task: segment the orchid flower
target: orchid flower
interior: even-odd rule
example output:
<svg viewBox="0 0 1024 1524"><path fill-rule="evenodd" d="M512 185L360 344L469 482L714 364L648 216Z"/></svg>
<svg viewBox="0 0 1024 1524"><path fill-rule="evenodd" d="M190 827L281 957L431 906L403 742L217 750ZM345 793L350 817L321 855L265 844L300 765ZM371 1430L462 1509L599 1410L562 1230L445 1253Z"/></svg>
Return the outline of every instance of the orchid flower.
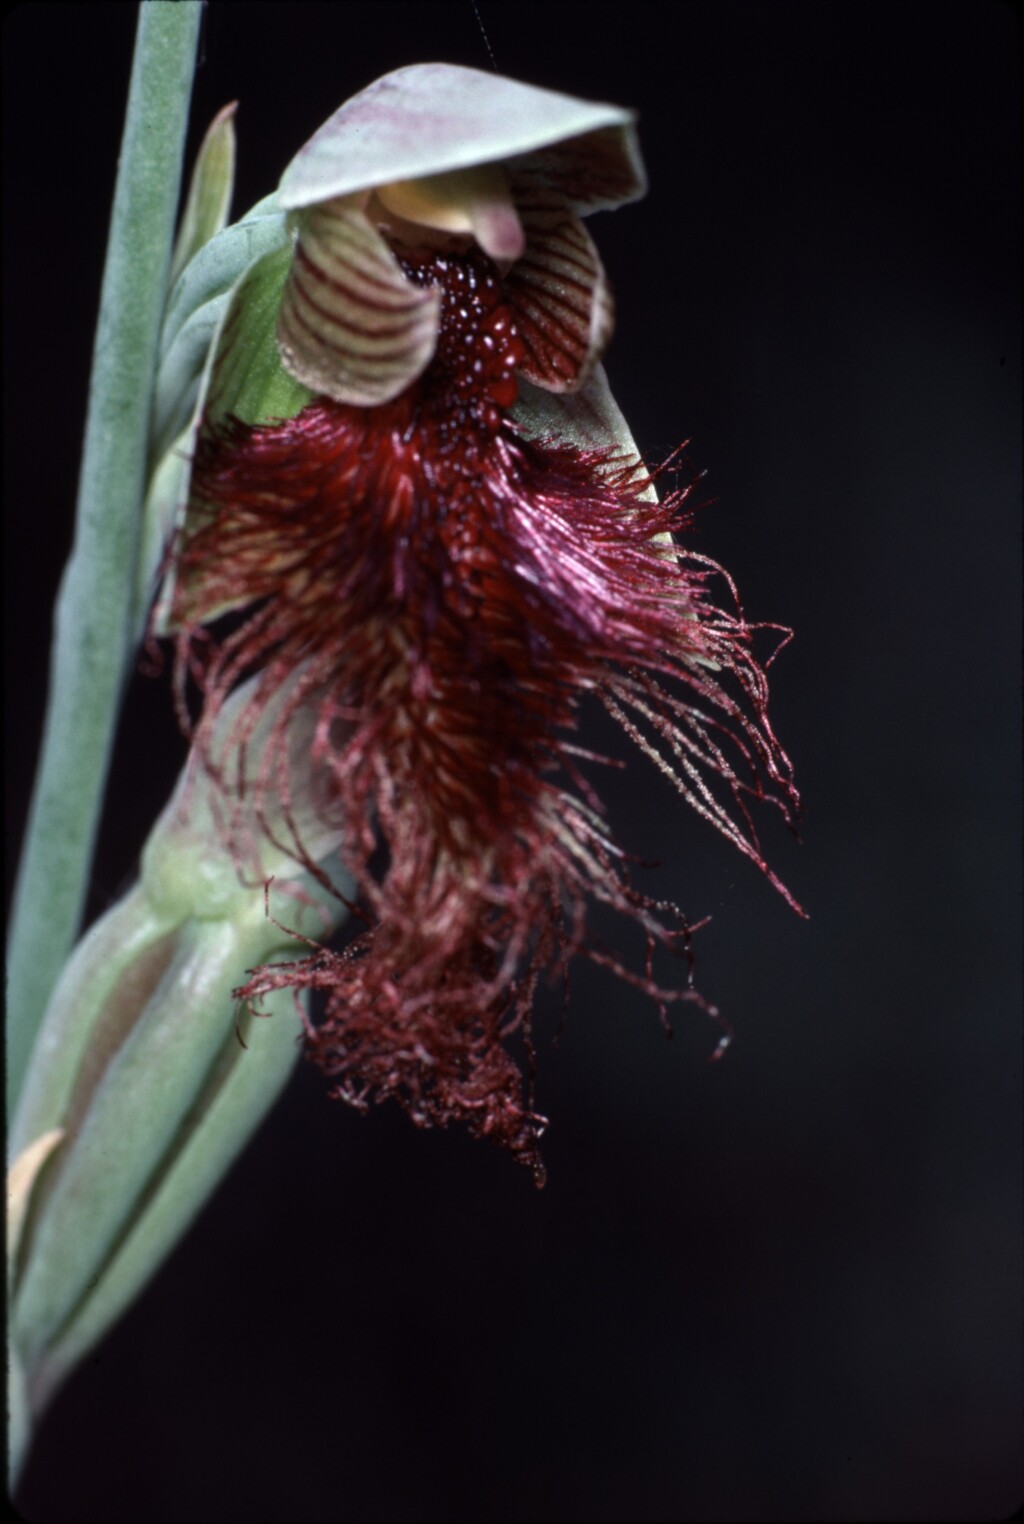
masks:
<svg viewBox="0 0 1024 1524"><path fill-rule="evenodd" d="M788 764L766 720L767 685L742 614L711 603L712 563L676 548L671 536L687 526L682 494L658 502L598 363L613 326L607 280L582 216L636 198L645 188L631 115L450 65L422 65L388 74L340 109L287 167L276 202L290 214L288 238L248 273L231 301L214 353L182 520L157 625L175 632L182 713L190 677L201 694L197 749L241 679L258 674L243 724L254 725L283 688L290 694L266 742L266 766L303 713L316 715L308 775L343 840L342 857L361 898L366 928L343 953L320 946L298 962L258 969L238 990L249 1001L285 987L326 991L326 1015L307 1027L307 1049L352 1104L395 1096L418 1124L462 1122L505 1145L543 1176L536 1142L543 1129L503 1039L528 1030L534 984L579 952L602 958L586 937L586 901L594 896L640 922L649 949L682 945L686 924L630 886L575 738L582 700L595 697L692 805L768 872L744 802L772 787L785 810L795 805ZM694 997L612 962L660 1003ZM228 634L209 629L226 610L246 611ZM308 866L308 847L295 831L290 848Z"/></svg>
<svg viewBox="0 0 1024 1524"><path fill-rule="evenodd" d="M689 524L685 492L659 499L599 364L614 327L610 286L583 218L640 197L645 183L631 113L449 65L400 68L346 103L293 159L276 193L225 227L233 151L231 107L218 118L203 150L172 270L153 391L148 483L133 592L135 632L172 641L176 703L192 748L180 784L144 849L139 884L84 937L57 982L13 1123L11 1190L14 1407L36 1411L137 1291L193 1215L289 1075L299 1033L337 1095L358 1107L395 1097L418 1125L458 1123L505 1146L544 1180L538 1141L546 1125L506 1043L518 1032L532 1061L531 1009L536 984L584 954L649 993L665 1020L672 1001L700 1001L689 981L655 978L654 950L687 951L689 928L678 911L638 891L605 817L594 775L602 763L579 744L581 709L598 703L688 802L769 876L746 801L770 797L790 819L797 805L788 762L768 723L766 678L728 577L677 540ZM640 925L646 955L639 971L596 947L586 927L593 899ZM341 952L331 935L350 910L361 924Z"/></svg>

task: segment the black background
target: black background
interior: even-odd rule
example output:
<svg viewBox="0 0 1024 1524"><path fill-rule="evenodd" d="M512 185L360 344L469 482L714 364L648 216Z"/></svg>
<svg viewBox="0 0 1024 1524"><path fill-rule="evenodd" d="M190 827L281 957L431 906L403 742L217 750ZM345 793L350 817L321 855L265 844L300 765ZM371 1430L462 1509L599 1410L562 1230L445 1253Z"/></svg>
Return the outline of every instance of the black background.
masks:
<svg viewBox="0 0 1024 1524"><path fill-rule="evenodd" d="M705 1063L715 1032L684 1006L669 1044L648 1004L596 970L579 968L565 1036L553 1046L558 998L542 1001L540 1107L551 1117L544 1193L505 1156L456 1132L421 1134L393 1107L364 1119L325 1099L322 1079L304 1065L271 1119L155 1281L54 1403L27 1469L19 1503L37 1520L993 1518L1020 1502L1021 1344L1019 880L1020 224L1018 23L1001 5L481 3L499 70L541 85L636 106L652 185L647 201L591 223L616 287L619 321L607 368L641 446L655 459L686 437L707 498L696 542L736 576L749 616L792 624L798 636L773 670L774 716L806 797L803 847L764 820L769 856L813 917L798 921L757 873L676 800L640 759L610 799L620 840L660 863L643 884L714 920L697 940L698 980L739 1034L724 1063ZM68 540L101 261L132 44L132 6L51 4L16 8L4 22L9 845L16 848L42 716L49 610ZM269 190L296 149L349 94L399 64L436 59L490 66L471 2L211 5L207 13L189 151L220 104L240 100L238 211ZM141 678L132 686L95 876L94 914L121 891L182 758L164 684Z"/></svg>

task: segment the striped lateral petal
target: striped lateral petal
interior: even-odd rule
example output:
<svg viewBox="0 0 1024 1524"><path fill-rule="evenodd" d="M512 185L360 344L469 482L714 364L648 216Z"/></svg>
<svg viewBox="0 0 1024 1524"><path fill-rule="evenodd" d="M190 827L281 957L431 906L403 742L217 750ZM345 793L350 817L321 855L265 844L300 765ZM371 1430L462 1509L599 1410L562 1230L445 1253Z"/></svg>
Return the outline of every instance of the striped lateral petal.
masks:
<svg viewBox="0 0 1024 1524"><path fill-rule="evenodd" d="M632 113L623 113L623 123L618 126L605 126L543 145L524 155L509 157L508 166L514 177L523 172L536 184L545 186L561 195L575 213L583 217L602 210L610 210L640 198L646 193L647 181L632 124Z"/></svg>
<svg viewBox="0 0 1024 1524"><path fill-rule="evenodd" d="M423 290L409 283L387 244L365 216L355 197L344 197L311 207L302 214L293 263L283 294L276 335L287 370L303 384L339 403L373 407L393 399L424 371L435 350L441 295L435 290Z"/></svg>
<svg viewBox="0 0 1024 1524"><path fill-rule="evenodd" d="M504 285L514 309L518 332L527 352L519 373L533 384L552 392L574 392L584 384L611 337L614 318L613 302L604 269L589 233L561 196L553 192L524 190L515 200L526 235L526 251L506 275Z"/></svg>

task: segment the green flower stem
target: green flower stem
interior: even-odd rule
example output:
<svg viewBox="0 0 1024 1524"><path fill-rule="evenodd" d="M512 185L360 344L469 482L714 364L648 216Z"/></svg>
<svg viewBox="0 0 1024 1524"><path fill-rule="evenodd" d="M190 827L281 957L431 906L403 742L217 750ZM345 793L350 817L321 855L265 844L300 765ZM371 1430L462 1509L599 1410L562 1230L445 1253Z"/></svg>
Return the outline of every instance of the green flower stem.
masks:
<svg viewBox="0 0 1024 1524"><path fill-rule="evenodd" d="M101 296L77 508L75 542L57 601L50 693L41 757L15 899L8 954L7 1096L12 1111L48 997L78 932L119 705L131 657L141 510L146 481L150 410L162 313L165 303L201 7L200 0L142 0Z"/></svg>

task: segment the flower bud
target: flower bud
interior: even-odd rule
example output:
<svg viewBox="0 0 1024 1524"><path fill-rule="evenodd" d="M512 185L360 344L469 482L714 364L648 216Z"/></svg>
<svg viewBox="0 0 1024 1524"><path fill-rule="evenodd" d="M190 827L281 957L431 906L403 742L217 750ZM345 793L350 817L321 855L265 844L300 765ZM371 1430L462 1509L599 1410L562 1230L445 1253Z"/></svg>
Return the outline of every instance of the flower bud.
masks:
<svg viewBox="0 0 1024 1524"><path fill-rule="evenodd" d="M222 712L203 760L194 752L170 803L145 844L139 883L82 940L60 978L37 1042L13 1129L11 1149L23 1176L49 1139L60 1143L38 1168L12 1266L12 1340L32 1411L37 1412L80 1358L127 1306L191 1221L284 1085L296 1061L301 1024L297 1002L284 993L269 1000L258 1017L232 994L247 969L329 936L345 911L338 893L319 882L318 860L328 860L339 839L318 810L314 819L297 762L309 742L296 722L290 772L277 778L276 796L265 779L254 804L261 736L243 725L247 695L244 686ZM300 868L287 846L300 840L308 867Z"/></svg>

